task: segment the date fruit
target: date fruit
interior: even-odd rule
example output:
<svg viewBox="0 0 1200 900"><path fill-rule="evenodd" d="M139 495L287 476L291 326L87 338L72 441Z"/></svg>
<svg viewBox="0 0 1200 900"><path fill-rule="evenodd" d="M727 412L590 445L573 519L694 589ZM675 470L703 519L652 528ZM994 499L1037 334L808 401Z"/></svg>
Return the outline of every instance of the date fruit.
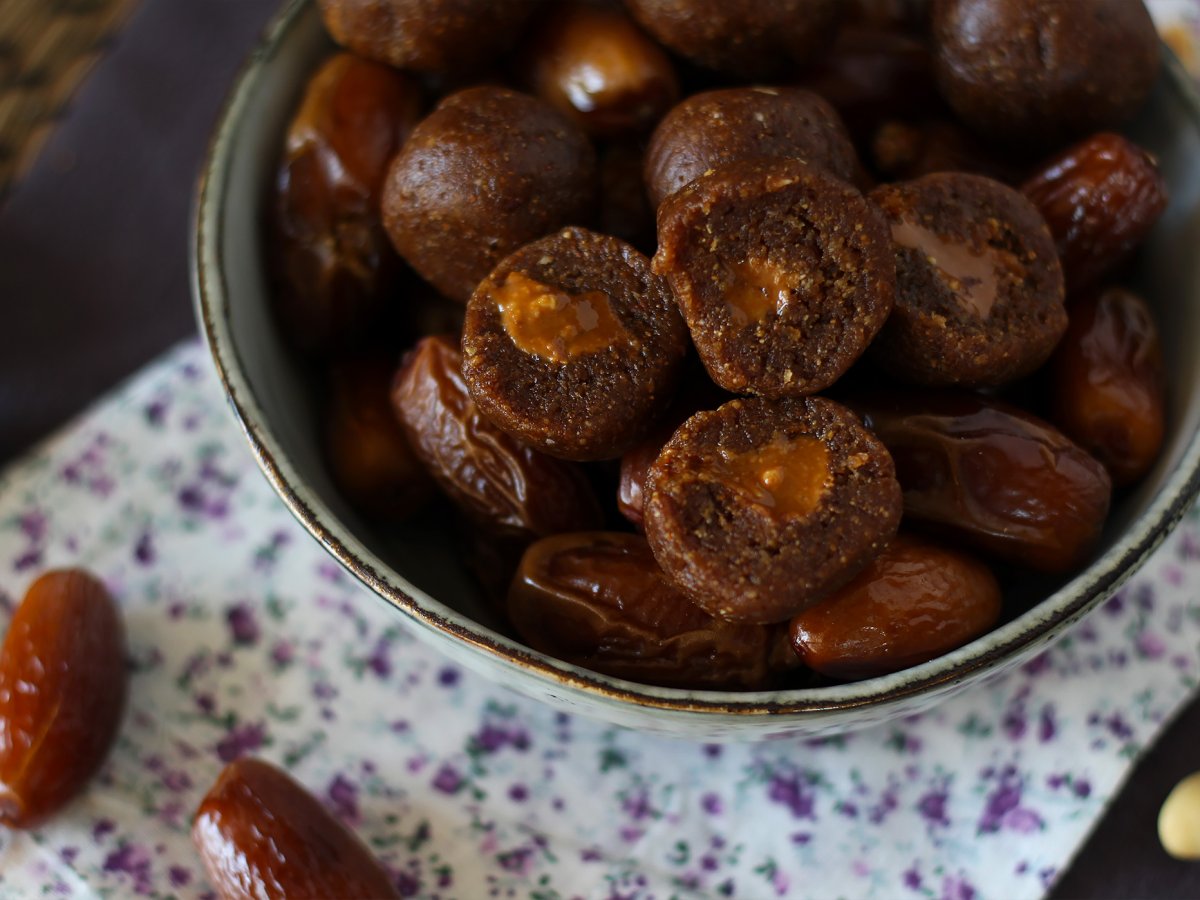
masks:
<svg viewBox="0 0 1200 900"><path fill-rule="evenodd" d="M1070 324L1052 362L1052 388L1053 418L1063 431L1103 463L1118 487L1136 482L1154 463L1163 442L1165 423L1165 377L1158 332L1149 308L1141 298L1126 289L1114 287L1077 301L1069 309Z"/></svg>
<svg viewBox="0 0 1200 900"><path fill-rule="evenodd" d="M922 537L899 533L884 551L847 585L792 619L790 628L793 646L799 658L813 670L837 679L852 680L873 677L911 667L956 649L994 626L1001 612L1001 591L995 577L984 564L963 553L945 548Z"/></svg>
<svg viewBox="0 0 1200 900"><path fill-rule="evenodd" d="M103 583L80 569L49 571L33 583L13 616L0 653L0 822L14 828L27 828L37 825L74 798L103 764L115 739L128 693L125 633L120 613Z"/></svg>
<svg viewBox="0 0 1200 900"><path fill-rule="evenodd" d="M341 362L331 369L328 410L325 422L325 445L331 473L337 486L355 508L369 517L386 522L400 521L418 512L433 495L434 484L413 452L390 403L389 390L393 367L382 357L364 356Z"/></svg>
<svg viewBox="0 0 1200 900"><path fill-rule="evenodd" d="M920 524L967 543L1000 560L1044 572L1067 573L1085 564L1100 536L1110 503L1112 481L1102 465L1053 426L1007 404L964 393L880 393L848 400L891 453L903 493L905 521Z"/></svg>
<svg viewBox="0 0 1200 900"><path fill-rule="evenodd" d="M770 675L768 659L772 651L771 628L759 625L733 624L709 615L671 584L661 572L644 538L637 535L615 532L592 532L558 535L537 541L526 550L509 592L508 614L519 635L533 648L570 663L619 678L669 687L759 689L767 686Z"/></svg>
<svg viewBox="0 0 1200 900"><path fill-rule="evenodd" d="M547 535L598 528L603 514L582 466L548 456L517 441L482 417L470 397L462 373L462 354L455 340L444 336L423 338L407 355L392 385L392 403L404 427L411 447L446 495L479 526L498 537L528 540Z"/></svg>
<svg viewBox="0 0 1200 900"><path fill-rule="evenodd" d="M620 7L571 2L549 7L530 37L516 55L523 70L524 79L534 93L576 121L589 134L608 137L648 130L679 98L679 85L670 59L659 45L642 32Z"/></svg>
<svg viewBox="0 0 1200 900"><path fill-rule="evenodd" d="M1042 214L1053 236L1061 260L1068 293L1076 294L1096 283L1098 279L1125 259L1144 239L1167 205L1166 185L1153 158L1147 152L1119 134L1099 133L1065 150L1042 166L1021 188Z"/></svg>
<svg viewBox="0 0 1200 900"><path fill-rule="evenodd" d="M382 313L389 293L396 288L403 269L383 229L379 207L383 179L391 159L418 120L421 111L419 87L408 76L384 66L341 53L326 62L312 79L287 134L284 155L276 181L270 235L276 319L294 347L304 353L325 354L348 346L365 337L370 326Z"/></svg>
<svg viewBox="0 0 1200 900"><path fill-rule="evenodd" d="M296 781L276 767L258 759L243 757L227 765L200 805L192 827L192 838L209 878L222 900L286 900L290 898L397 898L401 896L386 871L367 847Z"/></svg>

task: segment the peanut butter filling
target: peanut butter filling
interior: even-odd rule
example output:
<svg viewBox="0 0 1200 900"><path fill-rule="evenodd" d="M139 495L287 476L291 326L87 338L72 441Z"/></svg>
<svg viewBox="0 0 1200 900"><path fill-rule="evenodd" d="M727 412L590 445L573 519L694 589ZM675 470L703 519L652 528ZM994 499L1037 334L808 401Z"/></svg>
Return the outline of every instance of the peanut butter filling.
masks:
<svg viewBox="0 0 1200 900"><path fill-rule="evenodd" d="M514 271L507 274L502 285L492 290L492 296L496 299L504 328L518 348L528 354L563 365L575 357L604 350L627 337L628 333L613 311L609 297L603 292L591 291L576 295L548 286L520 272Z"/></svg>
<svg viewBox="0 0 1200 900"><path fill-rule="evenodd" d="M909 219L902 219L890 227L894 243L922 252L929 264L940 270L964 310L982 319L989 317L997 298L997 267L1004 262L992 253L974 253L964 245L944 240L933 231Z"/></svg>
<svg viewBox="0 0 1200 900"><path fill-rule="evenodd" d="M802 436L788 440L779 436L768 444L748 452L724 453L717 468L721 482L731 487L750 501L769 510L772 514L782 518L808 516L818 507L824 495L833 486L828 447L816 438Z"/></svg>
<svg viewBox="0 0 1200 900"><path fill-rule="evenodd" d="M724 293L724 299L735 325L742 326L763 321L772 313L780 314L790 300L791 292L798 284L795 275L765 260L741 262L730 267L732 281Z"/></svg>

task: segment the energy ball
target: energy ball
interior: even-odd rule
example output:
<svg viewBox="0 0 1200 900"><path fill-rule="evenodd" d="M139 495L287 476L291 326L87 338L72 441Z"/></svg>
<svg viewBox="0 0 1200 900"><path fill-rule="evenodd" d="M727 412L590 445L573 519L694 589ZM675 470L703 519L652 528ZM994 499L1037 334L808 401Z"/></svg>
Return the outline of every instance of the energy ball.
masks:
<svg viewBox="0 0 1200 900"><path fill-rule="evenodd" d="M595 196L596 162L591 143L573 122L537 98L501 87L485 86L464 89L445 98L413 131L388 172L382 203L384 224L397 251L424 278L447 297L465 303L479 283L502 258L525 243L590 216Z"/></svg>
<svg viewBox="0 0 1200 900"><path fill-rule="evenodd" d="M654 271L668 279L701 359L712 380L728 391L774 397L812 394L831 386L861 355L888 317L893 301L895 273L891 240L883 218L855 188L797 159L735 161L715 169L668 198L658 210L659 247L653 260Z"/></svg>
<svg viewBox="0 0 1200 900"><path fill-rule="evenodd" d="M671 109L652 134L645 156L644 173L647 189L654 206L707 171L725 163L752 158L781 157L801 159L849 182L859 178L859 163L848 133L836 110L818 94L798 88L761 87L720 89L693 95Z"/></svg>
<svg viewBox="0 0 1200 900"><path fill-rule="evenodd" d="M885 214L895 247L896 285L895 308L871 350L876 361L888 371L908 381L931 386L957 385L975 387L1000 385L1033 372L1049 357L1067 327L1061 266L1047 226L1031 202L1020 193L986 177L962 173L937 173L909 182L880 186L868 198Z"/></svg>
<svg viewBox="0 0 1200 900"><path fill-rule="evenodd" d="M935 0L932 17L936 77L943 96L959 116L978 132L1007 144L1021 144L1042 148L1120 125L1141 106L1156 79L1160 65L1159 38L1143 0Z"/></svg>
<svg viewBox="0 0 1200 900"><path fill-rule="evenodd" d="M468 304L463 337L464 358L463 373L472 396L482 413L505 431L543 452L570 459L589 460L617 457L641 437L670 402L687 350L687 332L665 281L651 273L649 260L633 247L617 239L578 228L571 228L527 245L504 260L478 287Z"/></svg>
<svg viewBox="0 0 1200 900"><path fill-rule="evenodd" d="M662 43L682 56L704 67L744 77L766 77L790 72L828 46L835 34L845 7L843 0L626 0L626 5L635 19Z"/></svg>
<svg viewBox="0 0 1200 900"><path fill-rule="evenodd" d="M848 581L878 554L897 531L902 509L901 491L889 453L850 410L822 398L785 399L743 398L689 418L668 441L649 472L644 510L646 537L659 564L671 579L709 613L734 622L768 623L787 620Z"/></svg>
<svg viewBox="0 0 1200 900"><path fill-rule="evenodd" d="M327 30L337 43L364 57L397 67L421 72L444 73L463 68L477 69L513 44L525 20L537 4L534 0L319 0L320 11Z"/></svg>

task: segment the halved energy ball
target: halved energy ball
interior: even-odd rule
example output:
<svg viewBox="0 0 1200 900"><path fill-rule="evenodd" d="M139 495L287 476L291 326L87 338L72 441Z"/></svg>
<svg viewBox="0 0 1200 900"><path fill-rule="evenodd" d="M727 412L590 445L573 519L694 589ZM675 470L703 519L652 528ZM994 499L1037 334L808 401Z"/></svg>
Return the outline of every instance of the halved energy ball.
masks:
<svg viewBox="0 0 1200 900"><path fill-rule="evenodd" d="M894 310L871 350L878 364L905 380L932 386L962 385L972 387L999 385L1031 373L1047 359L1067 328L1063 277L1055 246L1044 220L1030 201L1017 191L986 177L963 173L937 173L907 182L880 186L869 197L885 214L895 246L896 294Z"/></svg>
<svg viewBox="0 0 1200 900"><path fill-rule="evenodd" d="M464 375L472 396L484 415L505 431L544 452L569 459L590 460L617 457L646 432L670 401L687 348L687 333L665 281L651 272L649 260L633 247L617 239L580 228L569 228L527 245L504 259L478 287L468 303L463 335Z"/></svg>
<svg viewBox="0 0 1200 900"><path fill-rule="evenodd" d="M734 622L771 623L790 618L845 583L875 557L897 531L903 501L890 454L850 410L822 398L782 399L742 398L689 418L666 444L648 475L644 513L645 533L656 559L670 579L710 613Z"/></svg>
<svg viewBox="0 0 1200 900"><path fill-rule="evenodd" d="M732 162L715 168L665 200L658 210L659 247L653 261L654 271L668 279L704 365L715 382L729 391L775 397L808 395L832 385L858 358L884 323L892 307L895 275L891 242L884 220L855 188L797 159L763 159Z"/></svg>

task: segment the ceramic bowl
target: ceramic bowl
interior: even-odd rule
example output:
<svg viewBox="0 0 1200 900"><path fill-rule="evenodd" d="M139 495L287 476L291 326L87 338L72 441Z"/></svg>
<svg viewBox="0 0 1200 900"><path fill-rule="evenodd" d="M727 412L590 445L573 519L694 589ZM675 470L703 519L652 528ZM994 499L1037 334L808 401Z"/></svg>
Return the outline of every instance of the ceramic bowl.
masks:
<svg viewBox="0 0 1200 900"><path fill-rule="evenodd" d="M363 602L385 602L419 635L450 658L498 683L567 711L643 730L708 741L741 740L843 731L921 711L991 675L1013 667L1038 652L1114 592L1160 542L1193 501L1200 486L1200 352L1200 165L1200 104L1188 77L1171 57L1150 102L1128 133L1158 156L1173 199L1140 257L1140 288L1157 309L1170 376L1169 434L1159 463L1140 487L1117 503L1096 562L1070 580L1031 584L1045 599L1023 614L953 653L896 674L841 686L766 692L743 693L653 688L595 674L533 651L495 629L473 583L461 566L453 532L428 523L385 533L372 529L338 496L323 465L315 404L303 369L285 350L269 313L260 228L262 209L287 123L307 76L331 49L313 4L295 1L281 12L242 71L217 126L199 190L193 251L194 286L199 320L232 408L266 477L307 530L377 597L364 592Z"/></svg>

